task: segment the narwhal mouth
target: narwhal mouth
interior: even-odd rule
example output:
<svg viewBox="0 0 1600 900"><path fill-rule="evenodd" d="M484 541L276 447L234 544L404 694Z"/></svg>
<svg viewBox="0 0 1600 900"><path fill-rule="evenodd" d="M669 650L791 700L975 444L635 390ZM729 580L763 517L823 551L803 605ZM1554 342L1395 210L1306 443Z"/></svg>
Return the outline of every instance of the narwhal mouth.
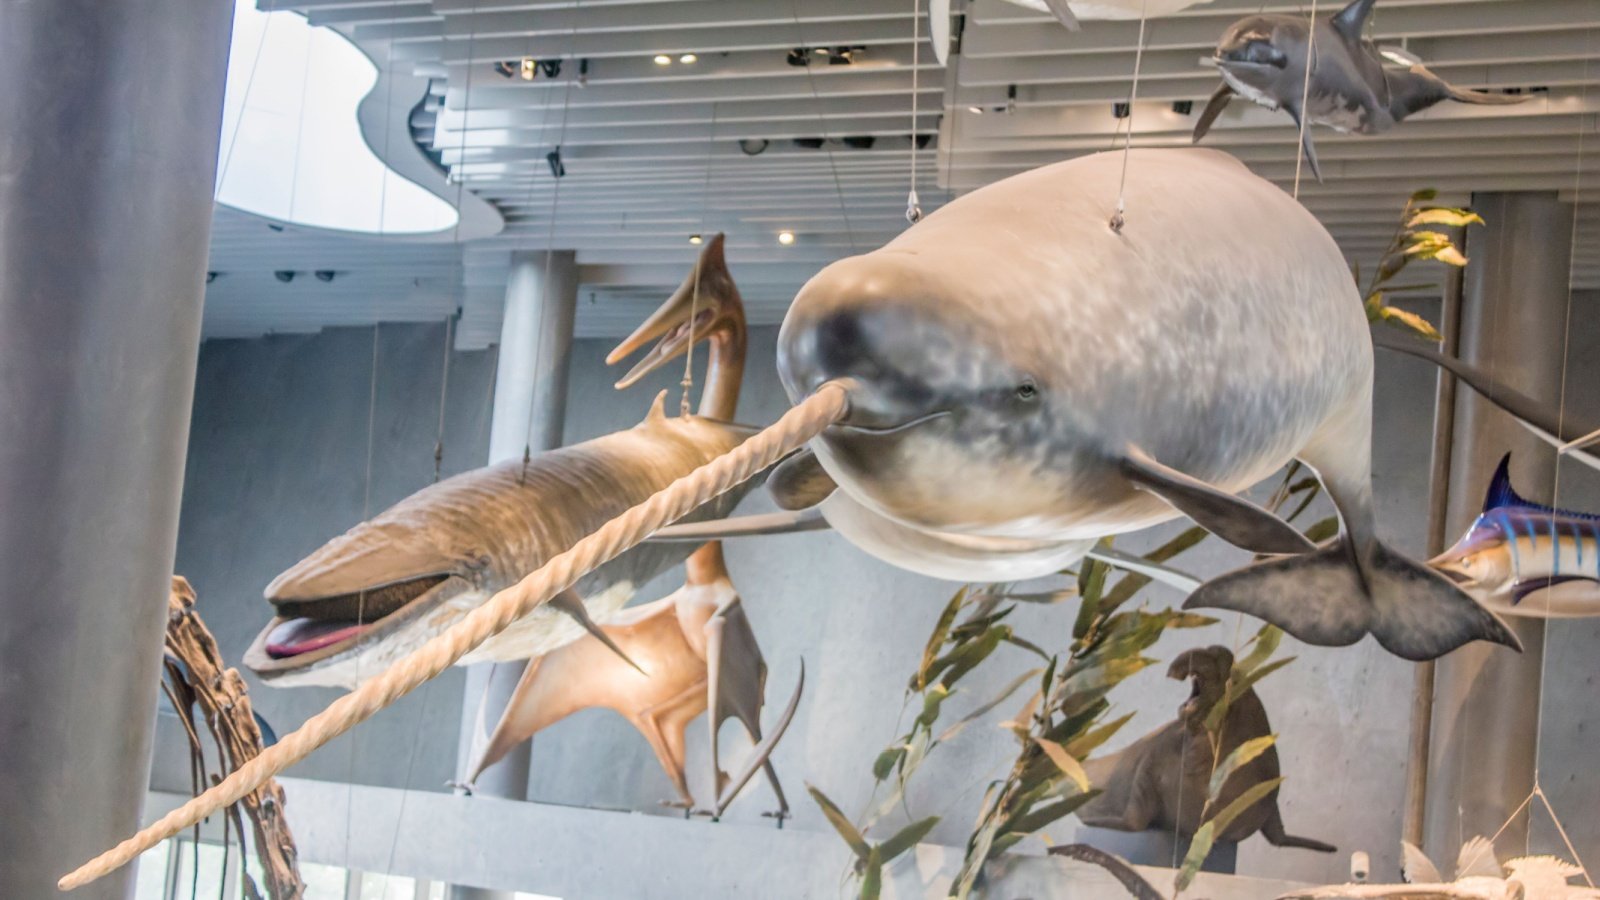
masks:
<svg viewBox="0 0 1600 900"><path fill-rule="evenodd" d="M335 596L277 602L278 614L262 629L244 655L244 663L264 681L327 663L374 645L469 587L466 580L450 574L433 574Z"/></svg>
<svg viewBox="0 0 1600 900"><path fill-rule="evenodd" d="M829 429L838 429L854 433L878 436L891 435L907 431L936 420L952 415L952 410L937 410L899 423L884 425L873 425L854 423L844 420L834 423Z"/></svg>

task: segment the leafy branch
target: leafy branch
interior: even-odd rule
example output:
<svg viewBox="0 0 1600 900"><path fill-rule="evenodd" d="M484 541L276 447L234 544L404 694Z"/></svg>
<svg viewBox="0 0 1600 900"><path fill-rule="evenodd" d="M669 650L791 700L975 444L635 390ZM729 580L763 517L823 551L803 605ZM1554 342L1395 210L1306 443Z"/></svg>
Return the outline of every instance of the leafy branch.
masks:
<svg viewBox="0 0 1600 900"><path fill-rule="evenodd" d="M1463 267L1469 262L1447 234L1434 228L1464 228L1473 224L1484 224L1484 220L1474 212L1460 208L1426 205L1438 195L1432 188L1412 193L1403 209L1394 235L1362 293L1367 317L1373 323L1385 322L1407 328L1422 336L1435 341L1443 339L1436 328L1421 316L1390 305L1387 300L1392 295L1433 289L1430 283L1392 284L1393 280L1414 260L1434 260L1456 267ZM1354 271L1355 279L1360 283L1359 265Z"/></svg>

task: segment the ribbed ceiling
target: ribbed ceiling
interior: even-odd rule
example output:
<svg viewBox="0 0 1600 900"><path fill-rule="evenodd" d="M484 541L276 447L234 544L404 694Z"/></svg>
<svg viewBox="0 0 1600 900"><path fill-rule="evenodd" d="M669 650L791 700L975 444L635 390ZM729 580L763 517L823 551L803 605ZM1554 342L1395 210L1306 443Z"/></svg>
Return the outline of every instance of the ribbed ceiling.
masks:
<svg viewBox="0 0 1600 900"><path fill-rule="evenodd" d="M435 320L462 306L461 345L480 346L497 335L499 295L510 250L575 248L582 270L578 331L589 336L624 334L680 280L694 257L690 234L728 231L728 257L757 323L776 323L802 281L836 257L878 246L903 229L915 134L923 207L1030 167L1113 146L1129 123L1112 115L1131 90L1139 22L1086 22L1079 33L1004 0L956 0L959 53L939 67L927 42L913 52L913 0L397 0L284 0L275 7L296 9L351 36L384 69L432 79L436 99L413 120L413 129L463 186L499 207L508 224L500 235L463 244L426 245L268 229L262 221L222 210L218 213L206 334L237 336L384 320ZM1600 89L1600 0L1378 0L1371 36L1421 57L1436 73L1466 88L1538 90L1526 104L1492 107L1444 103L1375 138L1315 130L1325 182L1302 175L1300 195L1356 260L1368 263L1390 239L1400 206L1414 188L1437 187L1444 201L1466 203L1472 191L1546 190L1580 201L1574 284L1600 287L1600 141L1595 133ZM1261 9L1303 15L1309 9L1277 3L1217 0L1148 23L1132 129L1136 145L1187 145L1195 117L1174 112L1174 101L1191 101L1196 114L1218 81L1199 61L1233 20ZM1296 131L1288 117L1236 101L1206 139L1288 189L1295 183ZM561 60L560 75L526 81L497 74L495 63ZM790 50L855 47L852 64L790 65ZM546 156L559 145L567 176L554 179ZM739 140L769 142L758 156L741 151ZM274 268L302 272L287 285L272 278ZM310 276L318 268L338 271L331 284ZM776 241L784 229L797 235L790 247ZM912 119L913 85L921 114Z"/></svg>

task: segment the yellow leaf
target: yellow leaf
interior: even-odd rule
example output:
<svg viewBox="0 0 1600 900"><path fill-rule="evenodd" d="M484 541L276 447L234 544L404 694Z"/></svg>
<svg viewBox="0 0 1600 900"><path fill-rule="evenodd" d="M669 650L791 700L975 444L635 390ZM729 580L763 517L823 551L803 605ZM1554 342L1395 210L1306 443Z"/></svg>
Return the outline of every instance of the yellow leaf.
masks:
<svg viewBox="0 0 1600 900"><path fill-rule="evenodd" d="M1464 227L1470 224L1484 224L1484 220L1475 213L1460 209L1444 207L1438 207L1420 210L1407 221L1406 227L1416 227L1422 225L1442 225L1456 227Z"/></svg>
<svg viewBox="0 0 1600 900"><path fill-rule="evenodd" d="M1447 264L1459 267L1463 267L1468 264L1468 259L1462 255L1458 249L1451 245L1441 249L1435 254L1434 259Z"/></svg>
<svg viewBox="0 0 1600 900"><path fill-rule="evenodd" d="M1397 323L1414 331L1420 335L1434 341L1442 341L1442 335L1424 318L1411 312L1393 307L1385 307L1379 311L1381 318L1385 321Z"/></svg>
<svg viewBox="0 0 1600 900"><path fill-rule="evenodd" d="M1041 737L1033 738L1056 766L1075 783L1081 793L1090 791L1090 783L1086 772L1079 761L1074 758L1057 742Z"/></svg>

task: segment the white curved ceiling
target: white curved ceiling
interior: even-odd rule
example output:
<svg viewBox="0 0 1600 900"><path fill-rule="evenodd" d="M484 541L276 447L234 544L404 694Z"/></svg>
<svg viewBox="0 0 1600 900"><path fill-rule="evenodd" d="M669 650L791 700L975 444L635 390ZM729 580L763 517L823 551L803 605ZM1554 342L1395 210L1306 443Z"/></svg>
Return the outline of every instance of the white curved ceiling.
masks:
<svg viewBox="0 0 1600 900"><path fill-rule="evenodd" d="M378 82L378 69L363 51L333 29L312 26L301 14L287 11L263 12L250 0L237 0L219 153L216 199L219 203L280 222L332 230L378 234L425 234L453 228L459 219L453 205L393 171L367 144L358 120L358 107Z"/></svg>

